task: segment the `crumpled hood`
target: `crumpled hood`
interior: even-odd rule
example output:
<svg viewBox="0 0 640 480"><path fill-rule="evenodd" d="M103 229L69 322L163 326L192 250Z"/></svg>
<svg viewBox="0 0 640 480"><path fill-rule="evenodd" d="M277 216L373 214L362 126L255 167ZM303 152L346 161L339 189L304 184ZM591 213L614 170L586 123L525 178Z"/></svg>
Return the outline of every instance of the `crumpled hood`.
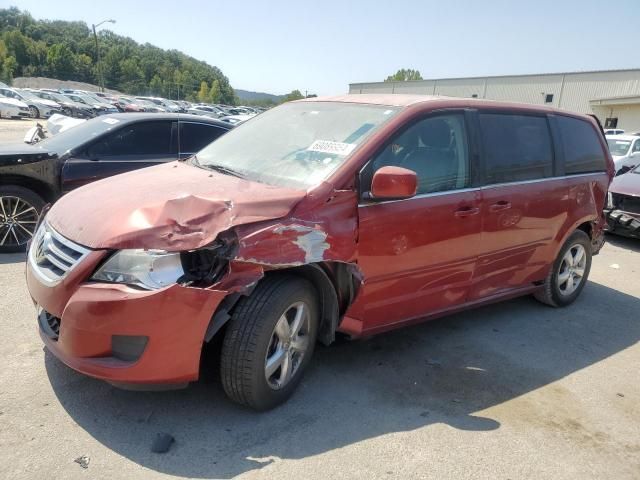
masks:
<svg viewBox="0 0 640 480"><path fill-rule="evenodd" d="M213 172L180 162L174 162L123 174L96 182L75 190L58 200L47 215L47 221L58 232L77 243L95 249L113 249L140 248L173 251L196 249L213 242L219 233L234 226L284 217L306 195L306 191L275 187Z"/></svg>
<svg viewBox="0 0 640 480"><path fill-rule="evenodd" d="M615 177L610 185L609 190L610 192L619 194L636 196L640 196L640 173L631 171Z"/></svg>

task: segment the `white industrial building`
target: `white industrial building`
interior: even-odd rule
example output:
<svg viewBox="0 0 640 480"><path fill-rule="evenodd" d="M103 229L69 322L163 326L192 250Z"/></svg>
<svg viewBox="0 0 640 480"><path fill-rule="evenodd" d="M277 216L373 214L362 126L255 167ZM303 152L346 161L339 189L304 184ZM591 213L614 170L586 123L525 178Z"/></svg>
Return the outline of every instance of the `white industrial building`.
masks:
<svg viewBox="0 0 640 480"><path fill-rule="evenodd" d="M403 93L466 97L547 105L579 113L595 113L604 126L621 128L629 132L640 132L640 69L617 70L502 76L432 79L401 82L388 82L354 83L349 86L349 94L374 93Z"/></svg>

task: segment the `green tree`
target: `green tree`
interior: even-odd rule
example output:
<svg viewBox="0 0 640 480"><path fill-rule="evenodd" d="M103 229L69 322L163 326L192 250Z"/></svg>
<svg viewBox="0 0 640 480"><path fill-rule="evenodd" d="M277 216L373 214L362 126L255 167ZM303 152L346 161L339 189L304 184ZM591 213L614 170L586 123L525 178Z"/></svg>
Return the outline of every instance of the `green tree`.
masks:
<svg viewBox="0 0 640 480"><path fill-rule="evenodd" d="M47 66L51 75L55 78L63 80L69 80L74 78L74 71L73 54L67 45L63 44L55 44L50 47L49 48L47 56Z"/></svg>
<svg viewBox="0 0 640 480"><path fill-rule="evenodd" d="M212 104L220 103L221 93L220 83L217 79L212 82L211 87L209 91L208 98L209 103L214 103Z"/></svg>
<svg viewBox="0 0 640 480"><path fill-rule="evenodd" d="M128 58L121 61L119 66L120 76L118 80L118 85L124 90L136 94L144 93L145 85L145 81L143 71L139 66L137 60L133 58Z"/></svg>
<svg viewBox="0 0 640 480"><path fill-rule="evenodd" d="M80 81L87 82L94 82L94 66L93 61L91 57L85 54L79 54L74 56L74 64L75 78Z"/></svg>
<svg viewBox="0 0 640 480"><path fill-rule="evenodd" d="M4 59L0 68L0 77L2 81L10 85L13 79L15 70L16 70L18 65L16 60L14 56L9 56Z"/></svg>
<svg viewBox="0 0 640 480"><path fill-rule="evenodd" d="M296 89L291 92L285 96L283 101L286 102L290 101L303 99L304 97L300 91Z"/></svg>
<svg viewBox="0 0 640 480"><path fill-rule="evenodd" d="M24 65L29 64L28 46L31 41L28 37L25 37L19 30L11 29L4 32L2 38L8 50L8 54L14 57L18 64L19 69Z"/></svg>
<svg viewBox="0 0 640 480"><path fill-rule="evenodd" d="M197 99L202 82L206 82L207 88L205 99L211 97L222 103L234 104L237 100L229 80L220 69L175 50L164 50L149 44L140 44L129 38L117 35L105 28L98 33L101 57L100 69L104 74L105 86L128 93L146 92L164 96ZM49 76L64 79L99 83L95 45L91 30L87 24L79 21L35 20L30 14L15 7L0 9L0 41L4 47L0 48L0 73L5 79L15 76Z"/></svg>
<svg viewBox="0 0 640 480"><path fill-rule="evenodd" d="M209 97L209 89L208 85L206 81L202 81L200 85L200 88L197 94L197 97L199 101L203 103L208 101Z"/></svg>
<svg viewBox="0 0 640 480"><path fill-rule="evenodd" d="M158 75L154 75L149 84L149 93L153 94L154 95L160 95L163 88L163 84L162 80Z"/></svg>
<svg viewBox="0 0 640 480"><path fill-rule="evenodd" d="M400 69L394 74L389 76L384 80L385 82L402 81L422 80L423 78L418 70L408 69Z"/></svg>

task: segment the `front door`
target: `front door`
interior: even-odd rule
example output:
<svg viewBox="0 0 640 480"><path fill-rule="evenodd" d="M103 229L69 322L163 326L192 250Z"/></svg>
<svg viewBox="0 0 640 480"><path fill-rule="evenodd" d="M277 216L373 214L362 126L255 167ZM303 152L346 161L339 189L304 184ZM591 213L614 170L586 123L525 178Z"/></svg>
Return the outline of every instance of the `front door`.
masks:
<svg viewBox="0 0 640 480"><path fill-rule="evenodd" d="M382 166L395 165L415 171L418 176L418 190L415 197L398 201L364 202L359 207L359 266L364 276L364 286L353 310L363 312L363 331L373 331L443 310L465 302L473 276L481 231L481 194L479 189L470 187L470 161L467 123L463 112L449 112L432 115L418 121L400 133L366 166L361 177L362 189L366 191L373 173Z"/></svg>
<svg viewBox="0 0 640 480"><path fill-rule="evenodd" d="M65 162L62 172L62 191L67 192L88 183L125 172L178 159L177 132L176 122L166 120L153 120L128 124L116 130L109 132L77 151ZM111 121L111 118L106 117L101 121Z"/></svg>

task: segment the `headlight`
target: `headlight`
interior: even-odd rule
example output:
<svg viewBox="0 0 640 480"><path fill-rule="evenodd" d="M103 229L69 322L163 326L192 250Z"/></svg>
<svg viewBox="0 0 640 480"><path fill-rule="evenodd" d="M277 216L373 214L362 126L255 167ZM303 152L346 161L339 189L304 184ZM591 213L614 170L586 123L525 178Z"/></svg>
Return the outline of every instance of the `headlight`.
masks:
<svg viewBox="0 0 640 480"><path fill-rule="evenodd" d="M90 280L127 284L150 290L163 288L176 282L184 273L181 260L180 253L169 253L164 251L135 249L136 250L122 250L114 253L94 274Z"/></svg>

